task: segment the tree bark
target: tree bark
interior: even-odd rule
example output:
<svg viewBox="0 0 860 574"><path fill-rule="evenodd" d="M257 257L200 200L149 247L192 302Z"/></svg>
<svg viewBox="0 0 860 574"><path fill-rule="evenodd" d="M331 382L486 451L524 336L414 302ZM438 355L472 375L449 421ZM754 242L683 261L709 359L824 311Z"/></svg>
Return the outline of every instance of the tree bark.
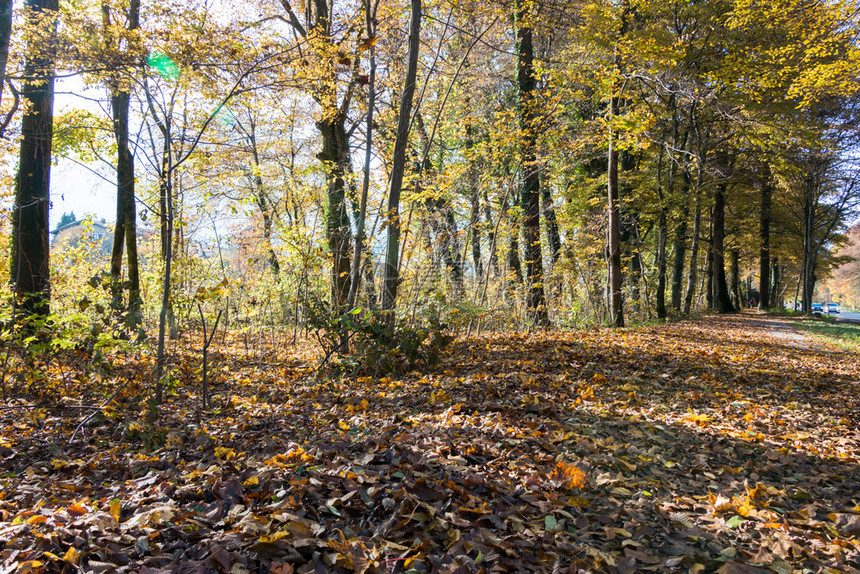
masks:
<svg viewBox="0 0 860 574"><path fill-rule="evenodd" d="M738 310L742 309L744 305L740 292L739 261L739 251L737 248L733 248L730 253L731 257L730 268L730 290L734 306Z"/></svg>
<svg viewBox="0 0 860 574"><path fill-rule="evenodd" d="M690 189L689 175L685 172L682 177L681 192L683 204L678 225L676 226L674 240L674 256L672 276L672 289L671 300L672 308L680 313L683 294L682 287L686 250L686 237L688 229L689 208L688 197Z"/></svg>
<svg viewBox="0 0 860 574"><path fill-rule="evenodd" d="M659 209L658 224L658 236L656 261L657 267L656 313L658 318L666 318L667 314L665 300L667 265L666 247L668 230L667 215L665 207L662 204Z"/></svg>
<svg viewBox="0 0 860 574"><path fill-rule="evenodd" d="M6 69L8 61L12 24L12 0L0 0L0 102L2 102L2 96L6 78Z"/></svg>
<svg viewBox="0 0 860 574"><path fill-rule="evenodd" d="M540 173L536 152L536 132L538 117L536 97L536 80L534 74L534 63L533 32L531 26L530 0L525 0L519 5L517 16L519 111L521 161L523 173L522 202L524 216L523 221L527 288L526 305L533 320L536 324L544 326L549 324L543 281L543 269L540 230Z"/></svg>
<svg viewBox="0 0 860 574"><path fill-rule="evenodd" d="M715 294L713 266L713 214L711 210L709 234L707 243L705 275L706 275L705 285L706 306L710 309L715 309Z"/></svg>
<svg viewBox="0 0 860 574"><path fill-rule="evenodd" d="M13 246L11 268L16 306L29 314L45 315L49 313L50 286L49 245L49 222L51 155L53 132L54 64L50 47L42 44L43 39L53 40L56 36L56 24L41 13L58 10L58 0L26 0L26 18L36 25L46 27L44 36L28 42L22 95L26 103L22 121L19 166L13 210Z"/></svg>
<svg viewBox="0 0 860 574"><path fill-rule="evenodd" d="M610 319L613 325L617 327L624 327L622 282L621 271L620 218L618 183L618 153L616 146L614 130L610 126L608 157L608 204L607 208L608 214L607 244L608 254L608 296ZM610 125L613 117L617 115L619 106L618 97L613 94L610 104Z"/></svg>
<svg viewBox="0 0 860 574"><path fill-rule="evenodd" d="M350 156L348 136L345 126L346 116L339 111L327 114L324 109L324 115L316 124L323 141L323 149L317 156L326 168L327 197L326 237L332 259L331 278L331 291L332 309L339 312L347 301L350 282L350 269L351 233L346 200L346 177Z"/></svg>
<svg viewBox="0 0 860 574"><path fill-rule="evenodd" d="M248 129L241 128L248 142L254 167L253 172L248 174L254 189L257 206L260 211L263 222L263 237L268 253L268 263L273 274L277 276L280 271L280 265L272 243L272 233L275 209L266 190L261 173L261 162L256 137L256 126L252 117Z"/></svg>
<svg viewBox="0 0 860 574"><path fill-rule="evenodd" d="M701 232L701 187L703 175L701 164L700 164L696 182L695 201L692 238L690 254L690 267L688 277L685 299L684 300L683 315L687 316L691 313L693 299L695 294L697 279L699 243Z"/></svg>
<svg viewBox="0 0 860 574"><path fill-rule="evenodd" d="M113 293L113 307L119 309L123 307L121 282L123 249L127 252L128 283L129 295L127 308L129 312L129 325L135 327L140 321L140 308L141 304L139 266L139 260L137 247L135 182L134 159L129 142L129 120L130 92L118 74L107 82L111 93L111 106L114 136L117 146L117 211L110 268ZM139 27L139 0L131 0L128 11L126 28L131 32ZM108 5L103 3L103 11L105 18L105 32L109 39L110 14ZM119 46L111 46L109 41L109 48L120 50Z"/></svg>
<svg viewBox="0 0 860 574"><path fill-rule="evenodd" d="M715 296L715 307L719 313L723 314L735 312L731 299L726 278L724 250L725 228L726 185L721 183L716 186L714 204L713 218L712 241L713 246L712 255Z"/></svg>
<svg viewBox="0 0 860 574"><path fill-rule="evenodd" d="M487 193L485 189L484 196L484 217L486 222L489 248L490 251L489 256L490 264L494 273L494 277L498 277L499 272L498 251L496 244L496 237L492 214Z"/></svg>
<svg viewBox="0 0 860 574"><path fill-rule="evenodd" d="M472 256L475 273L476 284L480 283L483 277L483 264L481 252L480 209L480 193L478 167L474 158L474 128L472 122L468 119L466 120L465 137L466 157L468 164L467 178L471 211L469 224ZM467 93L465 104L467 114L471 114L471 100Z"/></svg>
<svg viewBox="0 0 860 574"><path fill-rule="evenodd" d="M547 237L549 241L551 261L553 266L557 264L561 254L562 246L559 227L551 193L549 186L544 184L541 187L542 209L546 226Z"/></svg>
<svg viewBox="0 0 860 574"><path fill-rule="evenodd" d="M765 173L760 192L760 241L759 310L764 310L770 307L769 295L770 291L770 230L772 214L772 190L769 166L765 167Z"/></svg>
<svg viewBox="0 0 860 574"><path fill-rule="evenodd" d="M781 288L781 278L779 261L778 257L773 257L771 260L771 282L772 284L769 297L770 306L776 307L780 307L779 295Z"/></svg>
<svg viewBox="0 0 860 574"><path fill-rule="evenodd" d="M355 246L351 270L351 280L347 300L347 311L351 310L355 303L361 278L362 259L364 249L366 216L372 154L373 126L373 116L375 103L376 77L376 63L374 42L369 49L369 78L367 86L368 92L366 123L365 155L363 171L362 189L356 226ZM368 299L368 305L373 309L376 305L375 286L373 280L372 268L368 259L364 259L364 264L366 271L366 287ZM368 37L375 38L375 12L371 8L371 0L365 0L365 21Z"/></svg>
<svg viewBox="0 0 860 574"><path fill-rule="evenodd" d="M411 0L411 18L406 76L399 109L399 114L388 194L386 259L383 282L382 309L392 313L391 321L395 307L398 286L400 282L399 271L399 258L401 223L399 213L399 205L405 166L405 152L407 147L412 110L412 105L416 84L417 68L420 44L421 12L421 0Z"/></svg>

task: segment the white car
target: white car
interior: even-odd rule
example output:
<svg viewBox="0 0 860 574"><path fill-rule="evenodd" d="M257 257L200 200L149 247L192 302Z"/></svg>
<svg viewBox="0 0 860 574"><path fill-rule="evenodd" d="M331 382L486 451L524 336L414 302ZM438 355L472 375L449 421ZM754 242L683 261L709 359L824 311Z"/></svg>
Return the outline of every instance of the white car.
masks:
<svg viewBox="0 0 860 574"><path fill-rule="evenodd" d="M839 314L840 312L840 307L838 303L832 302L827 304L827 313L830 314Z"/></svg>

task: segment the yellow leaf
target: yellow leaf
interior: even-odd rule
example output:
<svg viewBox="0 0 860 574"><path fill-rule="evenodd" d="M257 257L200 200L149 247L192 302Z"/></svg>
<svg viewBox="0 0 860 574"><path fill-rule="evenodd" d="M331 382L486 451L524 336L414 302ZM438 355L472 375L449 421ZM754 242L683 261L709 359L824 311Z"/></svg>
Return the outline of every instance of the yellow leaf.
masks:
<svg viewBox="0 0 860 574"><path fill-rule="evenodd" d="M222 459L229 460L235 457L236 455L235 451L231 448L223 447L216 447L214 451L215 456Z"/></svg>
<svg viewBox="0 0 860 574"><path fill-rule="evenodd" d="M114 499L110 504L109 512L114 519L119 523L121 511L121 503L119 499Z"/></svg>
<svg viewBox="0 0 860 574"><path fill-rule="evenodd" d="M37 560L29 560L31 561L22 562L15 571L15 574L28 574L35 569L40 567L44 564Z"/></svg>
<svg viewBox="0 0 860 574"><path fill-rule="evenodd" d="M284 538L291 536L292 534L290 531L282 530L274 533L270 535L262 536L259 540L259 542L266 543L272 543Z"/></svg>
<svg viewBox="0 0 860 574"><path fill-rule="evenodd" d="M48 518L42 515L35 515L31 517L25 521L29 524L42 524L46 522Z"/></svg>
<svg viewBox="0 0 860 574"><path fill-rule="evenodd" d="M259 478L256 476L252 476L252 477L248 479L243 482L243 486L254 486L259 484Z"/></svg>
<svg viewBox="0 0 860 574"><path fill-rule="evenodd" d="M80 559L80 552L74 547L70 546L64 555L62 559L71 564L77 565Z"/></svg>
<svg viewBox="0 0 860 574"><path fill-rule="evenodd" d="M452 397L446 390L442 389L438 389L438 390L431 392L429 403L432 405L445 402L450 401Z"/></svg>

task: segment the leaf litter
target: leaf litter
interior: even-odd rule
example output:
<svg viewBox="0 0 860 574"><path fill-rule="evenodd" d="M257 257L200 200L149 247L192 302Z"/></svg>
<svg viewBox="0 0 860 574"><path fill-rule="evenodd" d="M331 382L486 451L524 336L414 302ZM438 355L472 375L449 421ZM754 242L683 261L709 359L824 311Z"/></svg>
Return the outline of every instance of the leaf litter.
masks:
<svg viewBox="0 0 860 574"><path fill-rule="evenodd" d="M857 354L821 345L788 345L765 320L741 316L705 319L648 328L523 335L493 334L455 343L439 365L400 376L314 380L311 352L302 348L285 364L242 361L241 350L220 349L213 360L226 368L213 375L218 409L200 414L194 381L178 385L156 425L146 423L140 407L146 381L136 381L119 395L120 404L87 422L72 445L67 442L81 418L68 405L89 400L94 384L63 387L68 399L38 408L8 408L0 412L0 572L282 573L364 572L856 572L860 567L860 446ZM148 373L144 357L115 368ZM111 394L110 381L102 381L104 395ZM184 368L193 374L193 353Z"/></svg>

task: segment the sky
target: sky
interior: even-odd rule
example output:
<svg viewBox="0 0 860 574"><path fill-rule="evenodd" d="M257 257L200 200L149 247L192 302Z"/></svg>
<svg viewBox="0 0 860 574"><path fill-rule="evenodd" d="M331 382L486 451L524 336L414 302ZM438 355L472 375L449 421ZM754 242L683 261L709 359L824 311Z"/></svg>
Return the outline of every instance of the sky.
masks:
<svg viewBox="0 0 860 574"><path fill-rule="evenodd" d="M98 220L103 219L114 222L116 213L116 195L115 184L97 176L90 170L95 170L110 181L115 178L114 172L106 166L97 163L84 167L71 160L63 158L56 158L56 165L52 168L51 179L51 201L50 224L52 230L65 212L73 212L78 219L91 215ZM95 103L87 98L103 98L104 94L99 90L85 88L78 76L58 79L55 85L55 114L73 108L82 108L97 113L103 113Z"/></svg>

